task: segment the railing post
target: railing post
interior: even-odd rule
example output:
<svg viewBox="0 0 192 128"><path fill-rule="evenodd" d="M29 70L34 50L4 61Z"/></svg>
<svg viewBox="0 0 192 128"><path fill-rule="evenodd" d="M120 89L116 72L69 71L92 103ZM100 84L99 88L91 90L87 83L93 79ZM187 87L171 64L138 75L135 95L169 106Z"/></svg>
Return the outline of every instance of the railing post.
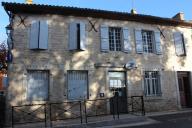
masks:
<svg viewBox="0 0 192 128"><path fill-rule="evenodd" d="M46 111L47 113L46 108L46 104L44 104L44 111L45 115L44 113L45 118L44 116L45 127L47 127L47 116Z"/></svg>
<svg viewBox="0 0 192 128"><path fill-rule="evenodd" d="M133 99L133 96L131 96L131 101L132 111L132 115L134 111Z"/></svg>
<svg viewBox="0 0 192 128"><path fill-rule="evenodd" d="M117 108L117 116L119 120L119 96L117 96L116 98L116 102L117 106L116 104Z"/></svg>
<svg viewBox="0 0 192 128"><path fill-rule="evenodd" d="M144 100L143 96L141 96L142 102L142 115L145 116L145 109L144 104Z"/></svg>
<svg viewBox="0 0 192 128"><path fill-rule="evenodd" d="M14 128L14 107L13 105L11 111L12 109L12 128Z"/></svg>
<svg viewBox="0 0 192 128"><path fill-rule="evenodd" d="M113 116L114 121L115 119L115 107L114 96L112 99L112 106Z"/></svg>
<svg viewBox="0 0 192 128"><path fill-rule="evenodd" d="M80 107L80 113L81 123L82 125L82 105L81 101L79 101Z"/></svg>
<svg viewBox="0 0 192 128"><path fill-rule="evenodd" d="M87 124L87 113L86 108L87 110L86 105L86 100L84 100L84 104L85 112L85 120Z"/></svg>
<svg viewBox="0 0 192 128"><path fill-rule="evenodd" d="M52 127L52 109L51 108L52 104L50 102L49 107L49 114L50 118L49 116L50 120L50 127Z"/></svg>

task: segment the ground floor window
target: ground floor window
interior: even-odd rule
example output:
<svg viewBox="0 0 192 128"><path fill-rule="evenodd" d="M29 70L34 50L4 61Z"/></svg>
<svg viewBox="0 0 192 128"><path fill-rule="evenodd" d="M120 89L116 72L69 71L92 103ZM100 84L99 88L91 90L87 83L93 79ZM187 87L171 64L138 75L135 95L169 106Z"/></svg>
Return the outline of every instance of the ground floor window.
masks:
<svg viewBox="0 0 192 128"><path fill-rule="evenodd" d="M49 73L48 71L34 70L28 70L27 73L27 82L28 80L27 89L27 99L31 101L40 101L40 100L44 101L48 99L48 95L49 79Z"/></svg>
<svg viewBox="0 0 192 128"><path fill-rule="evenodd" d="M68 76L68 99L71 100L78 100L87 99L88 95L87 91L89 90L87 89L88 83L88 72L86 71L78 70L74 70L72 71L68 71L67 78Z"/></svg>
<svg viewBox="0 0 192 128"><path fill-rule="evenodd" d="M145 71L144 74L144 85L145 95L148 96L157 96L161 95L161 89L160 76L160 72L158 71Z"/></svg>

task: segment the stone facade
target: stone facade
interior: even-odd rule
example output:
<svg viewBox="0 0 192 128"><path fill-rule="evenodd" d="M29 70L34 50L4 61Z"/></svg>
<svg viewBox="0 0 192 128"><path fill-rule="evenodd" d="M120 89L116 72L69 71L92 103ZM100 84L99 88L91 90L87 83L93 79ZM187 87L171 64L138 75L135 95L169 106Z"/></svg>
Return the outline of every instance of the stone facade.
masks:
<svg viewBox="0 0 192 128"><path fill-rule="evenodd" d="M100 98L99 94L102 92L105 94L104 98L112 97L112 95L109 89L107 71L122 71L126 72L127 96L144 95L143 71L148 70L158 70L161 74L161 85L162 95L160 96L149 97L145 96L144 98L146 111L152 111L175 110L180 108L178 84L177 81L177 71L192 71L192 57L191 59L192 50L191 27L180 27L163 25L145 24L141 22L128 21L112 20L97 18L83 17L67 16L50 14L44 15L18 14L21 16L27 16L25 21L26 27L22 25L18 25L20 21L19 17L16 15L14 19L13 30L14 47L12 50L13 60L9 65L8 75L9 77L9 84L7 98L7 103L12 106L33 103L44 103L44 101L37 101L29 102L26 97L27 75L27 70L48 70L50 75L49 78L49 102L58 102L67 101L67 70L88 70L88 91L89 99L93 99ZM129 53L110 51L106 53L100 51L100 26L104 24L113 27L128 27L130 32L130 38L132 50L131 53ZM163 51L162 55L157 55L153 53L143 54L137 54L135 48L135 38L134 29L136 28L141 28L147 30L159 31L159 27L165 36L165 38L161 37L161 43ZM48 50L42 50L34 51L29 49L29 31L31 23L39 20L44 20L48 21L48 32L49 36L48 43ZM87 49L84 51L68 51L68 42L69 24L73 21L81 21L86 24L87 42ZM186 44L186 56L182 57L176 56L173 35L176 30L184 33L185 37L184 39ZM136 61L137 69L128 70L122 67L95 67L95 64L99 63L106 64L123 65L133 59ZM91 25L88 20L96 22L95 27L98 31L98 32L91 30Z"/></svg>

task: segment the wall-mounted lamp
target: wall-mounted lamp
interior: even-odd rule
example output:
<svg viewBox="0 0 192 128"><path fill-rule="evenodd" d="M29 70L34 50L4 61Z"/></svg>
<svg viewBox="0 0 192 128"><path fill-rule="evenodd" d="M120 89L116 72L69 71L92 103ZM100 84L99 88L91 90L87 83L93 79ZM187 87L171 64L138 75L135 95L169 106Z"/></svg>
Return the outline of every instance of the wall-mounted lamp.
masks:
<svg viewBox="0 0 192 128"><path fill-rule="evenodd" d="M9 36L11 32L13 29L11 25L10 24L5 27L7 36Z"/></svg>

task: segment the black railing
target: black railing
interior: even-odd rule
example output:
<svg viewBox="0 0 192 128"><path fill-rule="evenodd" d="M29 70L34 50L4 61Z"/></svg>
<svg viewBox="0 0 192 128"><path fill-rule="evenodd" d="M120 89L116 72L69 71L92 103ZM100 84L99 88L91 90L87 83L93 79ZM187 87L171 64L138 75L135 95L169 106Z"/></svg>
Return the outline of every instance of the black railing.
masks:
<svg viewBox="0 0 192 128"><path fill-rule="evenodd" d="M47 123L46 112L47 112L46 109L46 105L44 104L30 104L30 105L14 106L12 108L12 127L13 127L18 124L36 123L40 122L44 122L44 124L45 128Z"/></svg>
<svg viewBox="0 0 192 128"><path fill-rule="evenodd" d="M48 122L49 120L51 128L55 121L64 120L75 120L76 124L78 120L81 125L85 119L85 123L89 123L89 118L94 117L99 117L103 116L105 118L106 115L109 115L113 117L113 119L119 119L120 115L123 114L129 113L130 114L141 115L145 115L144 101L143 96L132 96L130 97L118 97L108 98L89 100L77 101L73 101L58 103L36 104L25 105L17 106L13 106L12 109L12 127L14 127L14 125L30 123L44 122L44 125L46 128L47 124L47 120ZM124 107L123 108L121 103L126 103Z"/></svg>
<svg viewBox="0 0 192 128"><path fill-rule="evenodd" d="M74 119L79 119L81 124L82 122L82 106L81 101L72 101L70 102L55 103L51 103L49 104L50 108L49 106L50 120L51 126L52 128L52 122L55 121L61 120Z"/></svg>
<svg viewBox="0 0 192 128"><path fill-rule="evenodd" d="M111 107L111 111L109 111L108 107L111 101L111 98L104 98L106 99L101 99L89 100L85 100L84 103L84 111L86 124L88 122L88 118L91 117L100 116L111 115L112 113L113 117L114 118L115 118L114 107Z"/></svg>

